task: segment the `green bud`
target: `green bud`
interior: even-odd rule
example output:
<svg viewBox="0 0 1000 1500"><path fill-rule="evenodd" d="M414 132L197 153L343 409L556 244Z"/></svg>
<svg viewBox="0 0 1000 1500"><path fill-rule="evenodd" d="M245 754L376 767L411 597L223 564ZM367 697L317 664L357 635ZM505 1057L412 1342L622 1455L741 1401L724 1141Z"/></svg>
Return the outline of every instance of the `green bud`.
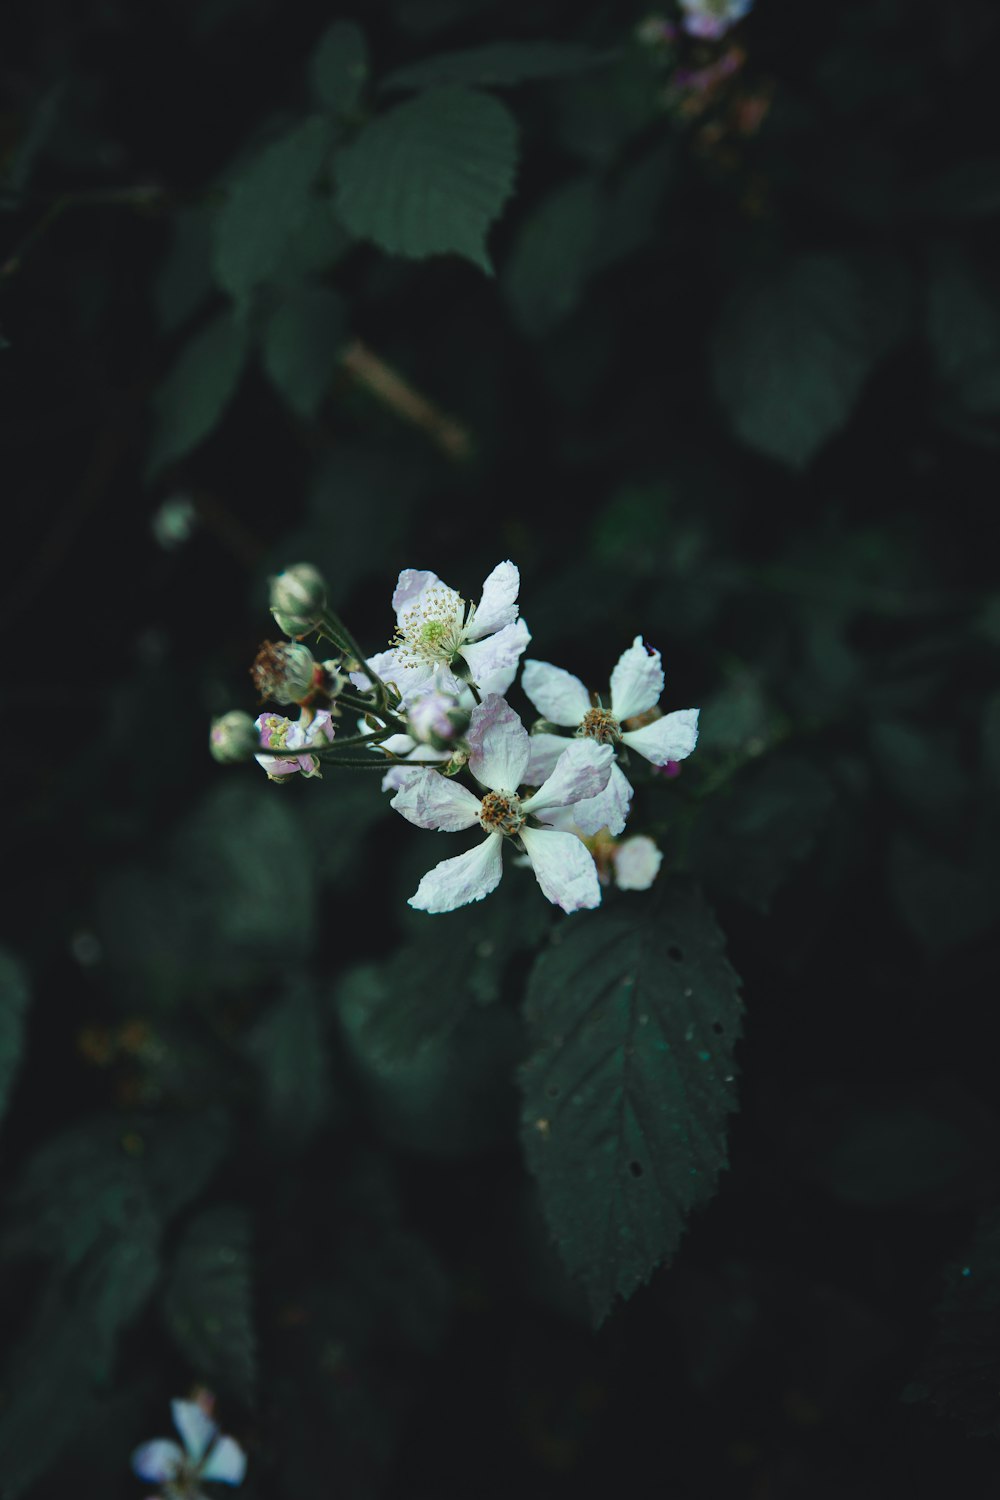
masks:
<svg viewBox="0 0 1000 1500"><path fill-rule="evenodd" d="M213 720L210 733L210 750L214 759L221 764L232 764L247 761L260 750L260 740L253 720L248 713L238 710L233 710Z"/></svg>
<svg viewBox="0 0 1000 1500"><path fill-rule="evenodd" d="M319 571L309 563L303 563L292 566L270 580L270 610L279 628L289 637L299 637L315 629L322 619L326 606L327 595L325 582Z"/></svg>

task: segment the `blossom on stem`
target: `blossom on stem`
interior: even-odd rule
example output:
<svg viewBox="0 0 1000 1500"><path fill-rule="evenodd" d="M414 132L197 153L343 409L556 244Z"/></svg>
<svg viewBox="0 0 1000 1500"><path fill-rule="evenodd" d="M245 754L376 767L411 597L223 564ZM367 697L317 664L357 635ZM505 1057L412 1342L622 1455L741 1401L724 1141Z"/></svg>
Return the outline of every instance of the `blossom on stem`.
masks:
<svg viewBox="0 0 1000 1500"><path fill-rule="evenodd" d="M481 599L475 607L431 572L409 569L401 571L392 600L398 626L390 648L369 658L372 669L385 681L396 685L405 707L435 680L442 689L458 694L466 680L475 683L483 695L504 693L513 681L521 656L531 637L524 621L518 617L519 570L509 561L499 563L484 581ZM357 687L368 688L370 680L362 670L351 675Z"/></svg>
<svg viewBox="0 0 1000 1500"><path fill-rule="evenodd" d="M336 733L329 710L319 710L308 719L293 721L275 714L261 714L255 722L260 745L272 753L257 753L255 758L271 780L281 780L300 771L307 778L321 776L319 761L315 755L307 753L310 749L333 741Z"/></svg>
<svg viewBox="0 0 1000 1500"><path fill-rule="evenodd" d="M214 759L221 764L233 764L249 760L259 747L259 736L255 725L249 714L239 710L233 710L213 720L210 732L210 751Z"/></svg>
<svg viewBox="0 0 1000 1500"><path fill-rule="evenodd" d="M607 784L613 761L612 747L583 738L567 743L546 780L532 795L522 798L518 791L529 763L530 738L517 715L498 694L489 695L473 710L469 732L469 769L485 790L482 796L428 768L406 768L391 806L418 827L451 832L480 825L487 838L463 855L442 862L426 873L408 904L431 913L444 912L483 898L495 889L502 876L502 848L505 837L514 839L527 855L545 897L567 912L598 906L602 895L593 858L575 834L538 825L550 810L571 806L597 795Z"/></svg>
<svg viewBox="0 0 1000 1500"><path fill-rule="evenodd" d="M682 28L690 35L704 39L715 40L719 39L750 11L754 0L678 0L684 14Z"/></svg>
<svg viewBox="0 0 1000 1500"><path fill-rule="evenodd" d="M664 685L660 653L645 646L639 635L619 658L611 677L610 707L593 706L585 685L571 673L547 663L527 660L520 683L531 702L550 723L573 729L577 736L593 739L602 744L627 747L659 767L685 759L697 743L698 709L683 709L653 718L638 728L624 729L622 722L649 715L656 706ZM605 789L587 802L579 802L573 811L576 823L586 835L593 834L606 825L613 836L623 831L633 791L627 778L616 763ZM543 778L565 748L565 738L544 732L532 737L529 782Z"/></svg>
<svg viewBox="0 0 1000 1500"><path fill-rule="evenodd" d="M320 572L311 564L301 563L290 567L270 580L270 607L272 615L282 632L292 637L299 637L315 629L322 620L326 605L326 584Z"/></svg>
<svg viewBox="0 0 1000 1500"><path fill-rule="evenodd" d="M139 1478L165 1487L162 1494L178 1500L205 1500L199 1482L220 1482L235 1486L242 1483L246 1470L246 1455L234 1438L222 1434L212 1415L215 1400L205 1391L194 1401L173 1400L171 1406L174 1423L183 1444L162 1437L145 1443L134 1449L131 1459L132 1469Z"/></svg>
<svg viewBox="0 0 1000 1500"><path fill-rule="evenodd" d="M262 699L269 699L281 704L301 703L310 698L323 679L323 668L314 659L308 647L296 642L263 642L251 668L251 675L255 686Z"/></svg>

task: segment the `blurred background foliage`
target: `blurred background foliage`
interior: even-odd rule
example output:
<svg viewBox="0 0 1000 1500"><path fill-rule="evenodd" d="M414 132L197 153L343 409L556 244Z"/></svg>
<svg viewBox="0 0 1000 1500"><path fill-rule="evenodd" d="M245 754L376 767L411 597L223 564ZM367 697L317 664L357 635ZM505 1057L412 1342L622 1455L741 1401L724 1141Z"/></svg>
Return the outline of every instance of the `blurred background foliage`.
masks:
<svg viewBox="0 0 1000 1500"><path fill-rule="evenodd" d="M0 1495L139 1495L128 1452L166 1427L167 1400L204 1381L249 1455L248 1496L560 1495L658 1489L699 1500L992 1494L1000 1466L1000 1293L996 841L1000 826L1000 588L989 530L1000 440L1000 150L993 117L1000 16L988 0L863 0L822 8L765 0L720 43L663 39L636 5L384 0L343 8L260 0L52 0L7 14L0 71L0 366L9 638L6 916L0 962L0 1309ZM386 644L396 571L430 566L467 595L506 556L518 562L533 651L598 685L638 631L664 652L668 707L702 706L702 741L680 777L640 785L633 820L666 850L659 890L568 926L514 868L484 907L430 920L404 904L434 849L388 812L373 776L275 788L252 768L223 773L205 753L209 716L252 701L246 670L264 633L268 573L308 558L367 648ZM682 1192L650 1248L592 1250L594 1104L556 1162L540 1150L539 1109L559 1063L555 1021L580 1009L609 944L634 954L669 1038L685 1018L681 944L702 983L688 1029L715 1050L707 1136L634 1169L626 1210L641 1242L656 1215L649 1166L709 1175ZM691 1099L692 1052L670 1086Z"/></svg>

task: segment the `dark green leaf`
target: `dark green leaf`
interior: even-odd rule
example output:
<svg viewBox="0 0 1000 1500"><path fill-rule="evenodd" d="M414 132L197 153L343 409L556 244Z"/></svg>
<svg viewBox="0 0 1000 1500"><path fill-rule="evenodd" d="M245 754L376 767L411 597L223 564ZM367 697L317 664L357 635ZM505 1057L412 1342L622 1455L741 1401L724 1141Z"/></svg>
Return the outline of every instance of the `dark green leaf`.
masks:
<svg viewBox="0 0 1000 1500"><path fill-rule="evenodd" d="M502 104L489 96L458 87L431 89L372 121L336 158L337 212L351 233L374 241L389 252L416 258L442 253L460 254L491 275L492 271L484 236L513 189L518 136L514 119Z"/></svg>
<svg viewBox="0 0 1000 1500"><path fill-rule="evenodd" d="M310 117L252 159L235 178L227 201L218 212L214 228L214 271L219 285L239 302L245 299L252 290L278 270L284 249L309 211L313 185L321 172L332 143L331 125L324 117Z"/></svg>
<svg viewBox="0 0 1000 1500"><path fill-rule="evenodd" d="M4 949L0 949L0 1120L6 1110L11 1088L21 1060L24 1042L24 1017L30 998L27 976L21 962Z"/></svg>
<svg viewBox="0 0 1000 1500"><path fill-rule="evenodd" d="M227 312L216 317L186 343L153 398L154 424L146 475L151 476L196 447L216 426L237 388L248 351L247 330Z"/></svg>
<svg viewBox="0 0 1000 1500"><path fill-rule="evenodd" d="M514 85L533 80L564 76L607 63L609 56L577 44L539 41L523 42L494 42L478 47L441 54L409 64L390 73L381 83L381 89L421 89L450 84L493 86Z"/></svg>
<svg viewBox="0 0 1000 1500"><path fill-rule="evenodd" d="M593 177L584 177L562 186L549 196L520 229L503 273L504 291L521 330L530 336L543 336L573 311L579 300L590 268L591 250L601 213L602 201L599 185Z"/></svg>
<svg viewBox="0 0 1000 1500"><path fill-rule="evenodd" d="M270 1134L279 1143L298 1146L310 1137L321 1123L329 1105L330 1080L325 1038L316 999L311 986L303 979L291 984L288 993L271 1007L255 1026L247 1039L247 1050L260 1072L264 1107Z"/></svg>
<svg viewBox="0 0 1000 1500"><path fill-rule="evenodd" d="M338 364L346 331L346 308L339 294L326 286L306 284L291 291L272 312L263 334L263 361L268 375L295 413L306 420L313 417L330 385Z"/></svg>
<svg viewBox="0 0 1000 1500"><path fill-rule="evenodd" d="M830 256L801 256L750 276L725 303L714 337L712 360L716 390L738 437L751 446L798 469L804 466L819 448L847 422L879 350L868 317L867 297L855 271L846 261Z"/></svg>
<svg viewBox="0 0 1000 1500"><path fill-rule="evenodd" d="M632 900L626 909L574 918L535 963L526 1000L530 1055L522 1070L522 1138L531 1169L539 1181L544 1212L567 1266L586 1284L595 1324L603 1321L618 1294L626 1298L677 1248L690 1211L713 1195L718 1174L726 1165L725 1120L735 1104L733 1049L740 1030L739 981L724 956L722 935L702 897L680 882L666 882L653 900Z"/></svg>
<svg viewBox="0 0 1000 1500"><path fill-rule="evenodd" d="M249 1404L254 1398L257 1359L251 1275L251 1225L245 1209L234 1205L217 1205L203 1211L188 1226L178 1246L164 1294L163 1317L170 1336L198 1379Z"/></svg>
<svg viewBox="0 0 1000 1500"><path fill-rule="evenodd" d="M338 117L348 116L355 108L369 76L368 50L364 34L359 26L349 21L337 21L330 26L321 39L312 57L309 70L312 95L318 107Z"/></svg>

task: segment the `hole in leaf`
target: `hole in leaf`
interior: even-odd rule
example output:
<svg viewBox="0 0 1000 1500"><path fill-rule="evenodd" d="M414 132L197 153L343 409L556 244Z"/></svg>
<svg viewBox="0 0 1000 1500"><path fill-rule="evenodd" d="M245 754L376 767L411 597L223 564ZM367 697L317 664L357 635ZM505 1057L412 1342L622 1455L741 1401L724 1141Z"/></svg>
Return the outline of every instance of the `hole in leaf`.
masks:
<svg viewBox="0 0 1000 1500"><path fill-rule="evenodd" d="M633 1178L640 1178L643 1174L643 1168L641 1162L634 1160L628 1164L628 1170Z"/></svg>
<svg viewBox="0 0 1000 1500"><path fill-rule="evenodd" d="M678 945L672 944L667 948L668 956L674 961L679 962L683 960L683 952Z"/></svg>
<svg viewBox="0 0 1000 1500"><path fill-rule="evenodd" d="M553 1084L550 1084L545 1091L548 1098L553 1099L559 1098L560 1090L558 1086Z"/></svg>
<svg viewBox="0 0 1000 1500"><path fill-rule="evenodd" d="M724 1028L721 1022L716 1021L712 1023L712 1029L715 1034L719 1035L723 1034Z"/></svg>

